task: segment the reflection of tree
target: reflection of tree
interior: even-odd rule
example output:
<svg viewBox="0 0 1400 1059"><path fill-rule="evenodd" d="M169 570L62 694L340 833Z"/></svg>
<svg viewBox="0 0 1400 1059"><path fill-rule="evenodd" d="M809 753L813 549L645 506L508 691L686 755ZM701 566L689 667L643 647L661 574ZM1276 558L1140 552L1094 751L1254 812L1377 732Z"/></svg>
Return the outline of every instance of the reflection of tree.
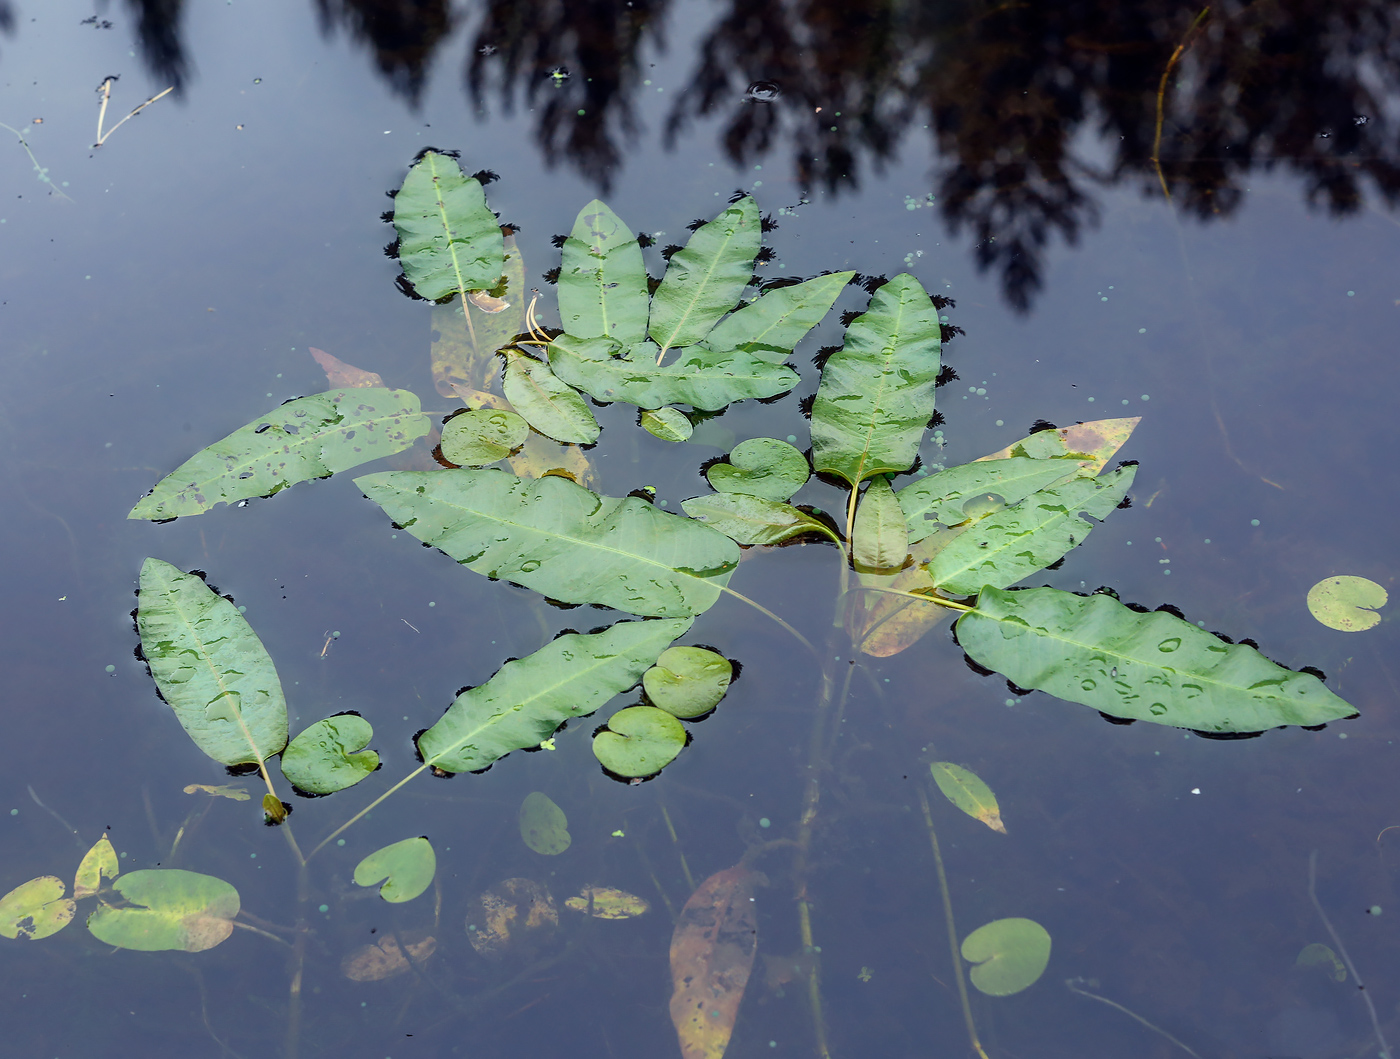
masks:
<svg viewBox="0 0 1400 1059"><path fill-rule="evenodd" d="M417 105L434 52L451 31L452 21L448 0L316 0L323 28L328 31L337 24L346 26L351 37L368 45L375 57L378 68L396 92Z"/></svg>
<svg viewBox="0 0 1400 1059"><path fill-rule="evenodd" d="M188 61L180 36L180 22L185 0L126 0L137 21L137 32L146 66L160 81L173 86L178 94L183 91L189 71Z"/></svg>

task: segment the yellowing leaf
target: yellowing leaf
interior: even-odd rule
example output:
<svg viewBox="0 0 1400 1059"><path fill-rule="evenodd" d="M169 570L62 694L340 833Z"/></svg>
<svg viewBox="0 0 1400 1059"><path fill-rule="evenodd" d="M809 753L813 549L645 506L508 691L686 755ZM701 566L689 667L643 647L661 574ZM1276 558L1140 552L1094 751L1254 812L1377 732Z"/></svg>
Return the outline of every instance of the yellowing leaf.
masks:
<svg viewBox="0 0 1400 1059"><path fill-rule="evenodd" d="M1017 457L1075 459L1080 461L1081 477L1095 477L1126 441L1140 421L1140 417L1096 421L1050 430L1040 431L1016 442L997 452L981 457L979 461Z"/></svg>
<svg viewBox="0 0 1400 1059"><path fill-rule="evenodd" d="M289 815L290 807L271 793L266 793L262 799L262 805L267 821L274 825L281 824Z"/></svg>
<svg viewBox="0 0 1400 1059"><path fill-rule="evenodd" d="M998 805L994 793L976 774L961 766L946 762L933 762L930 766L933 777L940 790L955 806L993 830L1005 834L1006 830L1000 818Z"/></svg>
<svg viewBox="0 0 1400 1059"><path fill-rule="evenodd" d="M753 898L755 886L762 876L741 864L708 877L688 900L679 917L671 942L670 961L673 983L670 1014L678 1034L682 1059L721 1059L727 1047L754 962L757 942L757 913Z"/></svg>
<svg viewBox="0 0 1400 1059"><path fill-rule="evenodd" d="M407 958L393 936L384 936L374 943L361 946L345 956L341 963L341 971L344 976L354 981L379 981L407 972L411 966L410 959L416 963L420 963L432 955L436 946L436 938L429 936L419 941L406 943Z"/></svg>
<svg viewBox="0 0 1400 1059"><path fill-rule="evenodd" d="M379 374L359 368L344 362L323 350L313 347L308 347L308 351L325 372L331 389L381 387L385 384Z"/></svg>
<svg viewBox="0 0 1400 1059"><path fill-rule="evenodd" d="M473 948L481 955L496 960L505 956L528 957L550 941L558 927L558 912L553 898L546 887L530 879L517 877L505 880L480 895L470 906L466 926Z"/></svg>
<svg viewBox="0 0 1400 1059"><path fill-rule="evenodd" d="M580 895L566 899L565 906L569 909L605 919L623 919L645 914L649 909L649 904L645 899L618 889L605 887L585 887Z"/></svg>
<svg viewBox="0 0 1400 1059"><path fill-rule="evenodd" d="M94 895L99 892L103 876L113 880L120 872L118 859L114 849L105 834L85 855L76 872L72 898L79 899Z"/></svg>
<svg viewBox="0 0 1400 1059"><path fill-rule="evenodd" d="M72 899L64 897L65 884L54 876L44 876L26 882L0 898L0 936L35 940L50 936L63 928L73 917L76 907Z"/></svg>
<svg viewBox="0 0 1400 1059"><path fill-rule="evenodd" d="M1382 586L1368 579L1356 576L1345 575L1326 578L1313 586L1307 595L1307 605L1313 616L1321 623L1331 628L1346 632L1364 631L1379 623L1382 618L1375 611L1388 603L1388 594Z"/></svg>
<svg viewBox="0 0 1400 1059"><path fill-rule="evenodd" d="M252 795L245 789L234 785L219 785L215 786L203 784L191 784L183 788L184 793L191 794L202 792L211 796L228 798L237 801L248 801Z"/></svg>

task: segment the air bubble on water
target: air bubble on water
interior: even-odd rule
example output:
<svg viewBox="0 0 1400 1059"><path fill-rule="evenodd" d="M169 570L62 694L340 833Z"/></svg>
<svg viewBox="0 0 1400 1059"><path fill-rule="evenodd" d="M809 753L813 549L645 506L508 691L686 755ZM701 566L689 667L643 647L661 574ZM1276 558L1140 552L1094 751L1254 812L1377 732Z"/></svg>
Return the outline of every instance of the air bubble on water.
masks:
<svg viewBox="0 0 1400 1059"><path fill-rule="evenodd" d="M745 91L743 98L745 102L771 103L776 101L781 94L781 89L775 82L761 80L752 82Z"/></svg>

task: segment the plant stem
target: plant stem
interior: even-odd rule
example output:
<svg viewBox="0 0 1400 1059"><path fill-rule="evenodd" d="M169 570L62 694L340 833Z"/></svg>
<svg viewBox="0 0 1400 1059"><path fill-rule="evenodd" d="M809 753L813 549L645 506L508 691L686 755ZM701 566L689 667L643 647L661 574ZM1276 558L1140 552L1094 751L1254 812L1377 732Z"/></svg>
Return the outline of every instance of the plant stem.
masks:
<svg viewBox="0 0 1400 1059"><path fill-rule="evenodd" d="M783 619L774 613L743 594L724 586L719 586L722 591L746 603L776 622L793 636L815 655L819 654L814 645L803 635Z"/></svg>
<svg viewBox="0 0 1400 1059"><path fill-rule="evenodd" d="M1373 1002L1342 941L1326 914L1316 895L1316 870L1318 853L1313 849L1309 858L1308 895L1327 930L1361 994L1369 1013L1377 1041L1380 1047L1379 1055L1381 1059L1391 1059L1392 1054L1382 1032Z"/></svg>
<svg viewBox="0 0 1400 1059"><path fill-rule="evenodd" d="M431 763L424 763L375 799L368 805L332 832L308 853L304 861L309 861L323 848L342 833L423 772L431 767Z"/></svg>
<svg viewBox="0 0 1400 1059"><path fill-rule="evenodd" d="M28 144L22 132L4 123L0 123L0 127L14 134L30 159L34 169L39 174L38 179L42 182L48 183L56 194L69 201L74 201L67 195L49 178L47 170L39 164Z"/></svg>
<svg viewBox="0 0 1400 1059"><path fill-rule="evenodd" d="M951 957L958 989L959 997L971 1044L981 1059L988 1059L978 1037L968 997L948 884L927 797L921 782L919 786L920 804L931 841L943 903Z"/></svg>
<svg viewBox="0 0 1400 1059"><path fill-rule="evenodd" d="M1171 194L1160 164L1160 149L1164 120L1164 101L1168 79L1179 60L1189 46L1198 30L1209 16L1211 8L1207 5L1197 16L1170 57L1161 77L1156 97L1156 116L1154 140L1150 159L1153 164L1166 199L1171 202Z"/></svg>
<svg viewBox="0 0 1400 1059"><path fill-rule="evenodd" d="M1072 992L1090 999L1102 1002L1122 1012L1163 1037L1197 1059L1202 1059L1194 1050L1164 1030L1148 1021L1122 1005L1105 997L1086 991L1076 984L1083 979L1066 979L1065 984Z"/></svg>

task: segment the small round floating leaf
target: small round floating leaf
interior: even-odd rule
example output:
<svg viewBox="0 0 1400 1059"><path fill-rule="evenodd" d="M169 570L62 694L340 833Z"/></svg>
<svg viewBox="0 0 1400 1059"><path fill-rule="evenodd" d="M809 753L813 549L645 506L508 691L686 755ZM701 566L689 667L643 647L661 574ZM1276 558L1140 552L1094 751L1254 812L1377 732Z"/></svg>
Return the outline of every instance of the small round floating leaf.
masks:
<svg viewBox="0 0 1400 1059"><path fill-rule="evenodd" d="M441 451L446 460L459 466L480 466L500 461L525 442L529 429L525 419L516 413L500 409L482 409L458 414L443 425Z"/></svg>
<svg viewBox="0 0 1400 1059"><path fill-rule="evenodd" d="M606 729L594 737L593 752L603 766L616 775L631 778L651 776L658 772L673 760L684 746L685 732L679 721L669 713L655 707L637 706L625 708L612 716Z"/></svg>
<svg viewBox="0 0 1400 1059"><path fill-rule="evenodd" d="M608 887L591 887L584 887L580 895L566 899L565 906L569 909L604 919L623 919L645 914L649 909L649 904L645 899L624 891Z"/></svg>
<svg viewBox="0 0 1400 1059"><path fill-rule="evenodd" d="M1026 989L1039 978L1047 966L1051 949L1051 937L1045 929L1033 920L1022 918L1005 918L988 923L969 934L962 943L961 952L964 959L974 964L969 976L975 987L985 994L996 996L1008 996Z"/></svg>
<svg viewBox="0 0 1400 1059"><path fill-rule="evenodd" d="M1382 618L1374 612L1388 603L1388 594L1382 586L1368 579L1357 576L1345 575L1326 578L1314 585L1307 594L1307 605L1313 616L1321 623L1331 628L1347 632L1364 631L1379 623Z"/></svg>
<svg viewBox="0 0 1400 1059"><path fill-rule="evenodd" d="M431 883L436 871L436 860L433 848L427 837L416 837L388 845L367 856L356 866L353 877L356 884L365 888L382 882L380 896L392 903L401 903L409 901L423 893Z"/></svg>
<svg viewBox="0 0 1400 1059"><path fill-rule="evenodd" d="M375 771L380 763L376 752L364 749L373 735L372 725L362 717L352 714L344 714L317 721L293 739L282 755L281 765L284 775L300 790L314 794L327 794L350 787Z"/></svg>
<svg viewBox="0 0 1400 1059"><path fill-rule="evenodd" d="M519 811L519 826L522 839L530 849L543 855L556 855L565 851L571 845L571 836L567 829L567 817L560 807L544 794L537 791L526 796Z"/></svg>
<svg viewBox="0 0 1400 1059"><path fill-rule="evenodd" d="M0 934L7 938L36 940L47 937L59 931L71 921L76 908L74 900L64 897L66 887L62 880L52 876L44 876L29 881L17 887L0 899Z"/></svg>
<svg viewBox="0 0 1400 1059"><path fill-rule="evenodd" d="M117 947L140 951L174 951L199 952L215 947L230 936L241 903L236 888L219 878L177 869L153 869L128 872L117 879L113 888L130 903L123 907L101 904L88 919L89 931L102 942Z"/></svg>
<svg viewBox="0 0 1400 1059"><path fill-rule="evenodd" d="M733 672L731 663L721 655L703 648L687 646L674 646L663 652L655 665L643 675L643 684L646 694L654 705L679 718L688 719L700 716L712 710L726 694Z"/></svg>
<svg viewBox="0 0 1400 1059"><path fill-rule="evenodd" d="M1344 964L1329 946L1319 943L1311 943L1300 951L1295 961L1295 966L1302 968L1316 967L1320 969L1335 981L1344 982L1347 977L1347 972Z"/></svg>
<svg viewBox="0 0 1400 1059"><path fill-rule="evenodd" d="M730 454L728 463L714 464L706 473L712 487L718 492L746 494L777 502L787 501L806 483L810 475L810 469L805 456L792 445L772 438L752 438L737 445Z"/></svg>
<svg viewBox="0 0 1400 1059"><path fill-rule="evenodd" d="M668 406L653 410L642 410L640 416L640 425L650 433L664 441L673 442L683 442L691 438L694 428L688 417L674 407Z"/></svg>

